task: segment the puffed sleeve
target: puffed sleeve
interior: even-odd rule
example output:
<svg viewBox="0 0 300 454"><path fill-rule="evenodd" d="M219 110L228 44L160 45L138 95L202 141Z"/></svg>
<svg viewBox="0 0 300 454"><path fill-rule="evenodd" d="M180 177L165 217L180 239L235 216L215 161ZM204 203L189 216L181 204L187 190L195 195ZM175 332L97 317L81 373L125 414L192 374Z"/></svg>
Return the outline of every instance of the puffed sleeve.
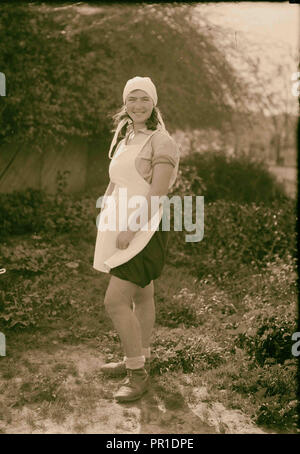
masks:
<svg viewBox="0 0 300 454"><path fill-rule="evenodd" d="M159 134L154 134L152 142L152 147L153 151L152 158L152 167L159 163L169 163L173 165L173 168L177 166L179 156L178 149L177 145L173 138L167 133L162 130Z"/></svg>

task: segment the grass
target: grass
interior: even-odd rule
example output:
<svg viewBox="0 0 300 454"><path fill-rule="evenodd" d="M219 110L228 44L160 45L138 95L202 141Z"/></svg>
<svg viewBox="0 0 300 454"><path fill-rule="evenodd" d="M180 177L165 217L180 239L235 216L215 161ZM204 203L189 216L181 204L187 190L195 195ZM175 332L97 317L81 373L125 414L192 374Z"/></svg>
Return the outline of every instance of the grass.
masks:
<svg viewBox="0 0 300 454"><path fill-rule="evenodd" d="M31 311L25 311L30 305L24 303L24 312L19 316L29 324L18 323L11 327L2 319L0 330L6 334L7 357L0 357L1 370L0 385L2 400L0 407L0 432L5 433L102 433L117 433L158 430L167 433L196 433L203 427L190 409L202 402L209 406L217 402L232 410L241 411L262 428L276 432L297 432L296 415L296 359L292 357L281 362L271 357L261 365L239 341L241 335L254 340L260 314L283 313L297 306L296 276L288 260L284 262L275 257L263 271L243 265L235 276L226 276L221 280L216 280L210 275L200 280L194 277L185 266L175 267L167 262L162 277L155 282L155 294L157 309L156 329L153 337L154 357L152 373L153 393L139 407L127 408L113 404L113 391L118 385L118 380L106 381L98 370L102 362L116 360L122 356L118 337L103 307L103 300L109 277L92 269L94 238L76 234L58 234L53 237L49 234L34 240L30 235L8 238L5 244L6 250L14 251L19 244L22 255L26 250L27 270L17 270L18 256L6 269L13 275L18 272L30 282L25 289L23 280L13 281L15 286L20 285L20 296L34 301ZM35 255L35 251L47 248L47 264L43 273L39 273L36 260L40 261L41 254ZM229 430L220 423L221 431ZM76 263L78 267L69 267L69 263Z"/></svg>

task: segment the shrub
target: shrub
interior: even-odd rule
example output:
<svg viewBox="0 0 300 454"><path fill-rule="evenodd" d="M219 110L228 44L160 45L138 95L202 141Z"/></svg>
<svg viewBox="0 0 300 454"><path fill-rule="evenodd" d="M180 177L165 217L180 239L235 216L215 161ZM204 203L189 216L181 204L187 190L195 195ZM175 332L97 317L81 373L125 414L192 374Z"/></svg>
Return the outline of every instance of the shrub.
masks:
<svg viewBox="0 0 300 454"><path fill-rule="evenodd" d="M228 93L239 94L240 100L245 93L243 80L214 41L213 33L191 21L192 5L144 5L123 5L119 8L108 3L94 9L93 15L87 16L81 13L81 5L69 5L67 9L45 4L30 4L1 2L0 31L0 42L5 42L5 50L0 55L0 67L4 68L9 85L9 95L0 111L0 140L9 140L12 136L22 143L37 145L42 152L50 138L61 144L63 138L70 135L83 137L107 134L112 127L108 115L117 109L121 101L120 94L125 82L132 73L132 61L135 60L135 73L151 73L158 87L164 84L164 74L168 73L168 89L164 95L163 105L171 127L196 128L200 122L204 126L221 125L228 116ZM222 86L211 77L210 71L216 74L222 73ZM187 80L178 90L178 81L183 77ZM85 84L84 96L79 92Z"/></svg>
<svg viewBox="0 0 300 454"><path fill-rule="evenodd" d="M251 317L251 328L250 332L240 333L237 340L238 345L243 348L261 365L273 358L276 363L281 363L292 358L291 348L292 342L292 335L296 330L296 308L292 305L282 305L273 307L268 304L265 308L260 310L255 317Z"/></svg>
<svg viewBox="0 0 300 454"><path fill-rule="evenodd" d="M83 197L80 200L76 199L76 195L65 193L67 170L62 174L58 171L57 178L57 189L55 194L49 194L42 190L37 190L29 188L24 191L17 191L7 194L0 194L0 233L2 236L16 234L36 233L45 231L60 232L80 231L84 229L91 229L94 223L96 228L96 201L91 198Z"/></svg>
<svg viewBox="0 0 300 454"><path fill-rule="evenodd" d="M244 204L253 203L259 204L260 203L268 204L276 200L287 200L283 187L268 170L263 162L253 161L244 155L234 156L229 156L224 152L219 151L217 152L203 152L199 153L195 152L182 159L180 166L181 171L177 180L177 184L174 190L179 191L184 195L203 195L207 203L219 200L226 200Z"/></svg>
<svg viewBox="0 0 300 454"><path fill-rule="evenodd" d="M242 362L241 367L233 372L230 377L229 386L232 390L242 395L244 400L251 396L252 417L257 424L270 427L281 431L295 428L297 424L297 402L296 398L297 386L297 360L295 359L285 361L284 364L276 364L273 359L265 362L263 366L258 365L252 361Z"/></svg>
<svg viewBox="0 0 300 454"><path fill-rule="evenodd" d="M220 275L237 272L242 264L248 264L265 265L275 254L282 258L288 254L296 256L296 215L294 201L290 200L283 203L274 202L268 206L263 204L259 205L252 203L247 205L223 200L219 200L213 203L206 204L204 208L204 236L201 242L185 242L186 231L179 232L171 231L169 245L169 261L173 264L188 266L192 272L200 278L205 274Z"/></svg>
<svg viewBox="0 0 300 454"><path fill-rule="evenodd" d="M297 425L297 406L296 393L297 383L296 379L297 371L297 366L294 360L286 360L284 364L276 364L269 367L264 367L258 375L258 381L262 389L264 389L266 399L264 403L260 405L256 412L255 419L256 423L271 427L280 427L281 430L286 430L292 427L295 428Z"/></svg>
<svg viewBox="0 0 300 454"><path fill-rule="evenodd" d="M96 222L96 215L92 213L92 201L87 199L78 200L74 200L72 196L66 196L59 202L53 200L50 206L51 210L52 211L45 213L44 231L53 231L62 233L65 232L78 232L87 229L91 229L94 222ZM95 201L93 201L93 205L95 206ZM96 229L96 223L95 224L94 224Z"/></svg>
<svg viewBox="0 0 300 454"><path fill-rule="evenodd" d="M18 234L31 233L36 231L40 231L43 227L44 217L44 210L48 203L48 196L42 191L29 188L23 191L14 191L8 194L0 194L0 235Z"/></svg>
<svg viewBox="0 0 300 454"><path fill-rule="evenodd" d="M171 211L171 226L168 261L176 265L185 265L189 267L192 273L199 277L210 274L221 276L225 273L233 273L238 270L242 264L264 265L273 255L277 254L282 258L288 253L295 256L296 246L296 208L295 201L285 196L283 189L262 163L253 161L244 156L228 157L223 152L205 153L194 153L182 160L177 180L170 195L179 195L182 200L185 195L204 195L204 236L201 242L186 242L186 231L178 232L173 230L174 220L173 211ZM195 203L193 199L193 222L197 220Z"/></svg>
<svg viewBox="0 0 300 454"><path fill-rule="evenodd" d="M291 426L295 428L297 425L297 421L298 417L297 412L297 399L292 401L283 403L281 401L277 401L267 402L260 406L256 414L255 421L258 424L270 427L279 428L281 431L289 429Z"/></svg>

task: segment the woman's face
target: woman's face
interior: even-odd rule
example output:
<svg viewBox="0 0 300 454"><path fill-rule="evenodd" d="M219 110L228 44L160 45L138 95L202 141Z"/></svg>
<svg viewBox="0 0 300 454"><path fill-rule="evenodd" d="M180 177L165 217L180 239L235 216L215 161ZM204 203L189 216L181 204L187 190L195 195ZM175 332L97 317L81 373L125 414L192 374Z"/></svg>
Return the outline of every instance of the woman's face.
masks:
<svg viewBox="0 0 300 454"><path fill-rule="evenodd" d="M153 108L153 102L151 98L147 93L142 90L134 90L129 93L126 99L125 103L128 115L129 115L135 124L142 124L144 125L147 120L151 115Z"/></svg>

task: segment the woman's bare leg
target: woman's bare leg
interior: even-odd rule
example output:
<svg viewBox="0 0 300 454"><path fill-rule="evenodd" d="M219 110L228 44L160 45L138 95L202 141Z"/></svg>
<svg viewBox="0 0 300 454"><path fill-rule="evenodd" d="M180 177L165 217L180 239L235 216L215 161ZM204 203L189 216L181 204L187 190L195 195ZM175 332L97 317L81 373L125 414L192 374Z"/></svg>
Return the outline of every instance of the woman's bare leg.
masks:
<svg viewBox="0 0 300 454"><path fill-rule="evenodd" d="M127 358L138 357L142 357L142 338L140 322L137 316L132 309L132 299L139 287L133 283L119 278L112 275L105 295L104 303L107 311L112 320L113 324L119 335Z"/></svg>
<svg viewBox="0 0 300 454"><path fill-rule="evenodd" d="M154 291L154 284L153 280L145 288L138 287L133 297L134 307L134 312L140 324L142 345L143 348L149 348L154 325L155 321L155 314Z"/></svg>

